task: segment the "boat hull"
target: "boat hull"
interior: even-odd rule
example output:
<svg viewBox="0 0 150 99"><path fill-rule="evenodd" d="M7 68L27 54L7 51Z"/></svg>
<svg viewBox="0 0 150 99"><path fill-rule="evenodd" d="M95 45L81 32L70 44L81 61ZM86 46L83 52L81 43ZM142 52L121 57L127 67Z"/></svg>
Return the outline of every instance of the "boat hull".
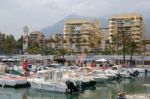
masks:
<svg viewBox="0 0 150 99"><path fill-rule="evenodd" d="M26 87L31 85L27 82L27 78L25 77L2 77L4 78L0 78L0 85L4 87Z"/></svg>
<svg viewBox="0 0 150 99"><path fill-rule="evenodd" d="M53 83L47 83L49 82L45 83L31 82L30 81L31 87L31 88L39 90L49 91L54 92L59 92L63 93L67 92L67 86L63 84Z"/></svg>

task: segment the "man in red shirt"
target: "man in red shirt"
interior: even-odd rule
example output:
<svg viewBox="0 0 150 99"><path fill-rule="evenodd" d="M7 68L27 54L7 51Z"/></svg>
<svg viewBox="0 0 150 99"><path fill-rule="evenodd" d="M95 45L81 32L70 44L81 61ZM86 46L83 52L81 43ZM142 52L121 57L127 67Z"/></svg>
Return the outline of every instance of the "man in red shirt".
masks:
<svg viewBox="0 0 150 99"><path fill-rule="evenodd" d="M26 77L27 76L28 66L28 60L25 60L23 64L24 76Z"/></svg>

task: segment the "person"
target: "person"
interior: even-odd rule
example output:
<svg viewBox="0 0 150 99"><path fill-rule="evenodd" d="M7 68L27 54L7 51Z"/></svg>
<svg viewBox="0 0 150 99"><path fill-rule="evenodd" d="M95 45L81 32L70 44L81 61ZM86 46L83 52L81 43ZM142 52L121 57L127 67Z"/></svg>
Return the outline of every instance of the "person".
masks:
<svg viewBox="0 0 150 99"><path fill-rule="evenodd" d="M23 64L24 75L26 78L28 71L28 60L25 60Z"/></svg>
<svg viewBox="0 0 150 99"><path fill-rule="evenodd" d="M126 93L124 92L119 92L117 98L118 99L128 99L126 97Z"/></svg>

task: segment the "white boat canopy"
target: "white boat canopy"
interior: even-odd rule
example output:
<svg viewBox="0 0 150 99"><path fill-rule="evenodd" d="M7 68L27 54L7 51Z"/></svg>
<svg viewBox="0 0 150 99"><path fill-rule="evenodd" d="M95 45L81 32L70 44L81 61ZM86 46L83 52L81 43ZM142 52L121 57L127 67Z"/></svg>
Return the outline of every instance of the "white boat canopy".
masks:
<svg viewBox="0 0 150 99"><path fill-rule="evenodd" d="M104 59L99 59L95 61L99 62L106 62L108 60Z"/></svg>
<svg viewBox="0 0 150 99"><path fill-rule="evenodd" d="M19 61L19 59L15 59L9 58L8 59L4 59L0 60L3 62L4 61L9 61L7 62L11 61L11 62L15 61Z"/></svg>

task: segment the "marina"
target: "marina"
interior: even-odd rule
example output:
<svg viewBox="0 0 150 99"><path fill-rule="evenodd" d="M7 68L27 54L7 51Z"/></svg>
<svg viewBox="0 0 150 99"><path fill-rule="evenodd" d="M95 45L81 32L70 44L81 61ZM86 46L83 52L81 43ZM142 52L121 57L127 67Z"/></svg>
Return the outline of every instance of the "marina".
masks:
<svg viewBox="0 0 150 99"><path fill-rule="evenodd" d="M149 68L133 67L132 68L124 67L121 65L113 65L109 67L107 60L102 59L98 59L98 63L96 60L95 67L91 65L83 66L84 67L76 66L66 66L62 64L54 63L48 65L44 65L28 64L29 71L26 75L22 74L27 72L23 72L24 67L20 65L16 67L16 63L11 61L11 65L6 68L7 64L1 64L1 78L0 99L55 99L108 99L117 99L119 91L125 92L127 99L140 99L147 99L149 98L150 88L150 73ZM29 63L32 59L28 57ZM6 73L3 71L7 71ZM27 84L28 86L24 85Z"/></svg>
<svg viewBox="0 0 150 99"><path fill-rule="evenodd" d="M95 87L91 88L87 88L86 90L79 92L77 92L70 94L57 93L44 91L40 91L34 90L30 88L21 88L17 89L11 88L0 88L0 99L116 99L116 97L118 93L118 91L123 90L127 93L129 98L126 99L150 99L148 98L142 98L143 96L148 97L150 92L150 87L147 87L142 84L148 84L150 81L150 75L144 76L146 75L138 75L140 76L134 79L126 79L119 82L113 81L115 82L97 83ZM142 97L140 98L134 98L137 96Z"/></svg>
<svg viewBox="0 0 150 99"><path fill-rule="evenodd" d="M150 0L75 0L5 0L1 0L0 5L0 10L1 14L0 21L0 99L150 99L150 25L150 20L148 12L150 11Z"/></svg>

